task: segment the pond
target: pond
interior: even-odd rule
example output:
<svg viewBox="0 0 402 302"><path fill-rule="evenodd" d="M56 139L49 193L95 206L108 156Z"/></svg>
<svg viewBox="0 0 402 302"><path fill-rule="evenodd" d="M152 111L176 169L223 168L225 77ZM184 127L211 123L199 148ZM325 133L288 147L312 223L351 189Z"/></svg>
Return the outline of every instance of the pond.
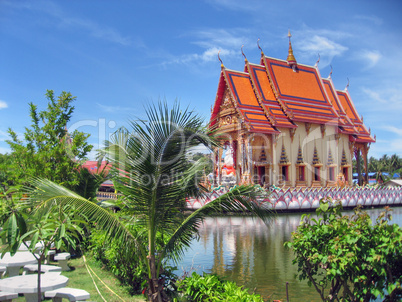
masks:
<svg viewBox="0 0 402 302"><path fill-rule="evenodd" d="M200 228L200 237L198 241L194 240L190 248L186 253L179 267L179 275L185 272L191 271L211 273L215 273L250 289L263 296L264 299L275 299L286 301L286 282L288 282L289 296L290 301L306 301L321 301L314 288L309 287L306 282L301 282L294 277L297 271L297 267L292 265L293 253L283 247L284 242L291 240L291 233L297 229L302 213L291 214L277 214L268 228L262 221L247 217L230 217L232 216L208 218ZM392 223L402 224L402 207L394 207L392 214L393 218ZM371 217L376 217L383 209L367 209Z"/></svg>

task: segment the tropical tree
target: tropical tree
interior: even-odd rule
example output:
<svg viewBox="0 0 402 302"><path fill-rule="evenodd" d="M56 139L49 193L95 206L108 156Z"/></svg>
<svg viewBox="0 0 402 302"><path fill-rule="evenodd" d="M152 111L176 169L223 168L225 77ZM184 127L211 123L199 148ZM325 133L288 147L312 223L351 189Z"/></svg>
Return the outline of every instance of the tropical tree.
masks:
<svg viewBox="0 0 402 302"><path fill-rule="evenodd" d="M46 178L70 188L78 184L77 175L77 170L80 166L81 162L92 148L86 141L89 135L76 130L71 133L67 133L67 124L71 119L74 109L72 103L76 98L71 95L71 93L63 91L57 99L52 90L47 90L46 95L48 103L47 109L38 112L38 107L32 103L29 103L30 117L32 123L30 127L26 127L22 141L19 137L16 132L9 128L8 132L11 138L7 141L12 151L10 155L12 159L8 169L12 170L7 181L9 185L22 184L26 184L27 180L32 177L41 177Z"/></svg>
<svg viewBox="0 0 402 302"><path fill-rule="evenodd" d="M3 245L1 258L9 251L12 257L18 251L22 245L26 247L37 260L38 268L37 282L38 294L38 301L41 301L41 266L51 247L55 247L60 250L62 248L67 249L70 247L75 248L81 234L83 233L80 226L84 225L85 221L74 216L75 209L70 205L67 204L63 205L50 202L44 207L36 207L35 203L23 198L19 202L15 199L18 194L13 194L9 200L7 211L2 211L2 221L7 217L3 225L3 229L0 233Z"/></svg>
<svg viewBox="0 0 402 302"><path fill-rule="evenodd" d="M292 264L297 264L299 280L307 280L308 284L314 287L323 301L371 301L380 295L386 301L399 301L402 296L402 229L396 224L390 224L391 217L389 208L379 215L374 226L368 214L359 208L355 208L355 213L351 217L342 214L342 207L340 203L332 204L332 200L321 200L317 213L318 219L310 218L310 214L302 216L300 225L296 231L292 233L292 241L284 244L295 252L295 258Z"/></svg>
<svg viewBox="0 0 402 302"><path fill-rule="evenodd" d="M147 269L148 297L149 301L167 301L162 287L163 281L161 277L166 260L178 261L196 234L198 227L206 216L215 213L247 211L255 214L267 223L271 213L259 207L255 200L257 193L253 186L241 186L233 189L190 214L185 214L185 201L190 196L200 196L204 189L198 185L198 177L202 175L203 168L202 159L189 166L187 155L189 150L200 143L208 147L216 144L208 131L203 125L202 119L187 110L181 110L177 104L171 109L161 103L157 106L152 106L147 109L147 121L138 120L131 122L132 131L120 129L102 151L113 166L111 173L115 176L114 184L121 197L122 211L131 217L131 222L138 228L130 228L113 213L49 180L35 180L31 183L36 189L30 191L30 198L41 201L44 206L51 201L61 204L74 204L88 219L107 231L109 238L118 238L130 252L136 252Z"/></svg>

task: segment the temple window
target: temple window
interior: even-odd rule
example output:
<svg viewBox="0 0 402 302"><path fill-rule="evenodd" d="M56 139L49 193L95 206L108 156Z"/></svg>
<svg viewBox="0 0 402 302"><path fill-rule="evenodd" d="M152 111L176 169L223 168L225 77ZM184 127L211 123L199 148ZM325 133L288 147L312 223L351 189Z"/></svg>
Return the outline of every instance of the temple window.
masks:
<svg viewBox="0 0 402 302"><path fill-rule="evenodd" d="M297 171L298 175L298 180L301 181L305 181L305 168L304 166L301 166L297 167L298 173Z"/></svg>
<svg viewBox="0 0 402 302"><path fill-rule="evenodd" d="M343 167L342 170L343 175L346 182L347 182L349 181L348 176L348 169L347 167Z"/></svg>
<svg viewBox="0 0 402 302"><path fill-rule="evenodd" d="M314 168L314 181L320 181L320 167L316 166Z"/></svg>
<svg viewBox="0 0 402 302"><path fill-rule="evenodd" d="M288 168L288 166L282 166L281 169L282 180L285 181L289 181Z"/></svg>

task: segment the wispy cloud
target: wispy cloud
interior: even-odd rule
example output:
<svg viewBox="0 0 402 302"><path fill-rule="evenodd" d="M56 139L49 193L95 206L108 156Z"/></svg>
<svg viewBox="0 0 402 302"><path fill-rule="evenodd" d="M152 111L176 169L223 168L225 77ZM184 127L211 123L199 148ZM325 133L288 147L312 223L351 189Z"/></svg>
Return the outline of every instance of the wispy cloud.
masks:
<svg viewBox="0 0 402 302"><path fill-rule="evenodd" d="M359 52L359 58L367 62L366 66L367 68L371 68L375 66L382 57L382 56L379 51L375 50L364 50Z"/></svg>
<svg viewBox="0 0 402 302"><path fill-rule="evenodd" d="M97 106L101 108L104 112L112 113L119 112L129 112L138 111L138 108L131 107L127 107L115 106L105 105L97 103Z"/></svg>
<svg viewBox="0 0 402 302"><path fill-rule="evenodd" d="M380 127L381 128L389 132L391 132L395 134L396 134L401 137L402 140L402 129L396 127L391 125L385 125Z"/></svg>
<svg viewBox="0 0 402 302"><path fill-rule="evenodd" d="M11 153L11 149L6 147L0 147L0 154L2 154Z"/></svg>
<svg viewBox="0 0 402 302"><path fill-rule="evenodd" d="M207 0L205 1L211 5L218 7L221 7L226 10L243 11L241 12L248 11L257 11L261 8L262 2L257 0L250 0L246 1L242 0Z"/></svg>
<svg viewBox="0 0 402 302"><path fill-rule="evenodd" d="M239 56L240 52L241 46L250 44L249 38L247 35L247 31L243 29L233 29L229 30L223 29L209 28L211 29L203 29L196 31L187 32L185 35L190 37L194 40L190 43L200 47L200 52L187 54L172 57L161 65L178 64L204 63L216 61L218 60L218 52L220 52L220 56L224 62L228 59L231 59L236 56Z"/></svg>
<svg viewBox="0 0 402 302"><path fill-rule="evenodd" d="M3 109L8 108L8 104L4 101L0 100L0 110Z"/></svg>
<svg viewBox="0 0 402 302"><path fill-rule="evenodd" d="M7 133L4 131L0 130L0 141L4 141L9 138Z"/></svg>
<svg viewBox="0 0 402 302"><path fill-rule="evenodd" d="M324 67L329 65L334 57L343 55L348 49L348 47L344 46L325 36L317 34L311 36L301 37L297 43L297 49L302 52L302 57L310 58L314 55L320 55L320 67Z"/></svg>
<svg viewBox="0 0 402 302"><path fill-rule="evenodd" d="M8 6L17 9L23 9L42 12L48 16L47 21L53 22L53 24L62 28L78 28L80 31L85 32L94 37L100 39L125 46L131 44L131 38L120 33L113 28L106 25L101 25L91 20L68 15L69 12L63 11L61 7L52 1L42 0L34 3L28 2L6 2Z"/></svg>
<svg viewBox="0 0 402 302"><path fill-rule="evenodd" d="M378 26L383 24L383 20L380 18L376 16L372 15L371 16L365 15L357 15L356 14L355 19L362 21L367 21L374 24Z"/></svg>

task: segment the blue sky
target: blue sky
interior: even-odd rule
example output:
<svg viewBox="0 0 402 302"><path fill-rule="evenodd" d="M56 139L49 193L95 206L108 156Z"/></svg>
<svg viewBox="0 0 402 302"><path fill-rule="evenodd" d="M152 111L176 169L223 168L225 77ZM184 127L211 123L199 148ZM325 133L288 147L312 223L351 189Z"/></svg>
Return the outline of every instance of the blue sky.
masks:
<svg viewBox="0 0 402 302"><path fill-rule="evenodd" d="M216 94L220 71L220 63L217 57L218 50L225 66L230 69L243 70L244 64L240 46L251 63L259 63L260 53L257 47L257 38L266 56L286 59L288 47L287 32L291 29L294 54L300 64L314 65L320 55L319 71L326 78L333 67L332 78L337 89L344 89L350 79L349 91L360 115L364 117L364 122L377 137L377 142L371 145L369 156L379 157L385 154L402 154L402 1L242 1L232 0L178 1L104 1L86 0L54 1L48 0L26 1L0 0L0 154L10 151L5 141L9 126L21 135L30 124L28 102L35 102L41 111L46 106L45 91L52 88L58 96L62 90L69 91L76 97L74 118L69 125L69 130L76 129L92 134L88 142L96 146L118 127L125 125L131 119L144 117L144 105L164 98L169 103L179 100L183 107L188 106L208 120Z"/></svg>

